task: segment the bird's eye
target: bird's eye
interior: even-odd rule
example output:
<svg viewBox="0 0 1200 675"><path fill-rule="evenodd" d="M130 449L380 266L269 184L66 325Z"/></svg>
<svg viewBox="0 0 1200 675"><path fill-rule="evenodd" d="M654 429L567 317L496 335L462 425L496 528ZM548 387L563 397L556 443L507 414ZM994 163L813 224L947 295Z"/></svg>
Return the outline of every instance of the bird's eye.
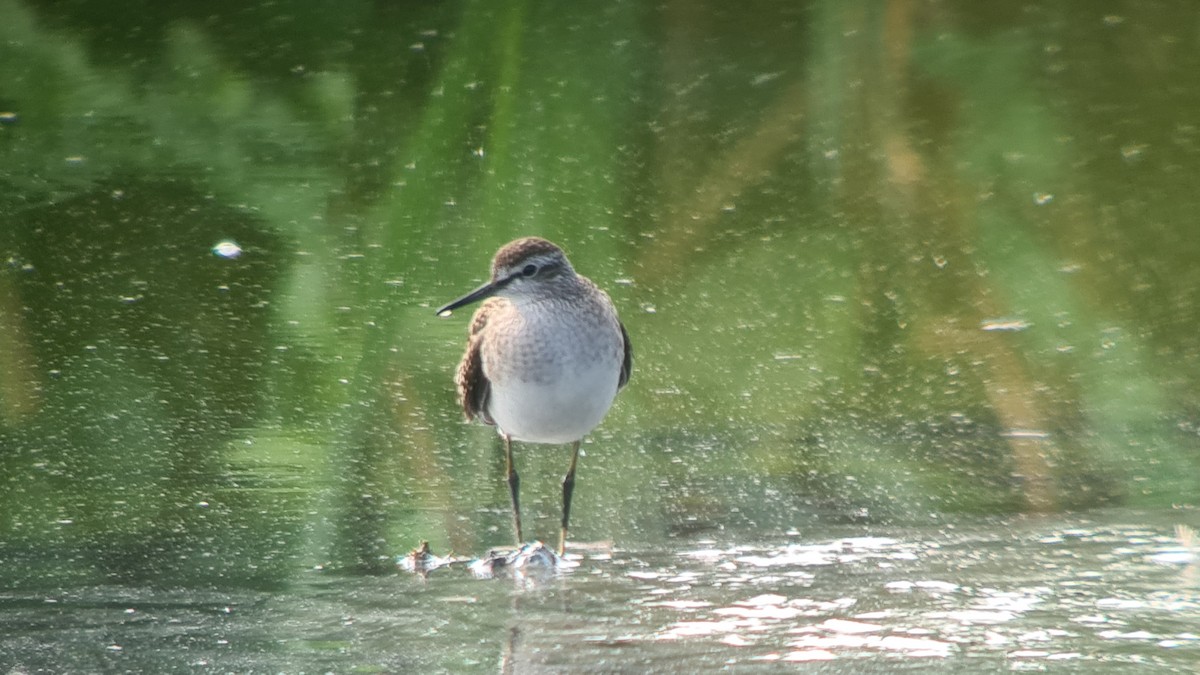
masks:
<svg viewBox="0 0 1200 675"><path fill-rule="evenodd" d="M537 273L538 269L536 265L532 264L527 264L522 270L523 276L528 277L532 277Z"/></svg>

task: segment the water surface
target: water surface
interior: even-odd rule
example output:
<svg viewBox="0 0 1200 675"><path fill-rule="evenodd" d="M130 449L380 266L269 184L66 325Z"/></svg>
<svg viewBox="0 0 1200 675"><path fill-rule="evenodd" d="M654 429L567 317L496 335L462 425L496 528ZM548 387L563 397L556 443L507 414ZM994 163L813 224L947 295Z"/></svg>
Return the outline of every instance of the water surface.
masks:
<svg viewBox="0 0 1200 675"><path fill-rule="evenodd" d="M678 0L561 4L534 1L145 3L0 1L0 672L195 671L768 671L796 665L835 672L1195 669L1197 620L1194 552L1175 550L1176 527L1200 528L1200 244L1195 221L1200 209L1200 60L1194 0L1147 3L815 0L807 2ZM433 310L480 283L498 246L527 234L553 239L614 301L633 341L634 375L581 456L572 523L578 566L551 578L477 580L460 565L420 578L397 570L396 559L426 539L437 553L473 557L511 541L504 463L494 432L462 421L451 380L470 317L435 318ZM554 541L565 448L518 446L527 532Z"/></svg>
<svg viewBox="0 0 1200 675"><path fill-rule="evenodd" d="M834 672L1050 670L1054 672L1119 672L1136 667L1183 673L1200 658L1200 568L1195 550L1184 550L1170 528L1179 514L1114 510L1078 516L960 522L935 528L847 526L814 533L727 532L717 538L682 538L636 547L593 545L568 558L575 564L565 571L477 579L461 566L436 570L425 577L403 572L367 576L310 569L284 587L271 589L187 588L121 584L32 589L0 596L4 619L0 656L16 673L86 670L412 672L623 672L772 671L797 662L823 664Z"/></svg>

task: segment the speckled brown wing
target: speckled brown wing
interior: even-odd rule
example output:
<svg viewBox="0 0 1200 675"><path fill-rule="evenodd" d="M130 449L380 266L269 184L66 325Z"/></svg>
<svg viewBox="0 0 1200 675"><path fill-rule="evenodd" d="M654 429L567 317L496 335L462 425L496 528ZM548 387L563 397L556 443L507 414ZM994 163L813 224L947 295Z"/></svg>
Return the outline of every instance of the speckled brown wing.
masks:
<svg viewBox="0 0 1200 675"><path fill-rule="evenodd" d="M632 361L633 357L631 343L629 336L623 324L624 323L618 322L619 324L624 344L624 352L622 365L618 383L618 390L624 387L628 382L630 378L632 369Z"/></svg>
<svg viewBox="0 0 1200 675"><path fill-rule="evenodd" d="M484 337L483 330L492 311L501 300L493 298L486 301L474 314L470 325L467 349L459 365L455 379L459 395L459 402L468 421L478 420L489 425L494 425L494 421L488 413L488 404L490 396L490 383L484 373L481 349Z"/></svg>

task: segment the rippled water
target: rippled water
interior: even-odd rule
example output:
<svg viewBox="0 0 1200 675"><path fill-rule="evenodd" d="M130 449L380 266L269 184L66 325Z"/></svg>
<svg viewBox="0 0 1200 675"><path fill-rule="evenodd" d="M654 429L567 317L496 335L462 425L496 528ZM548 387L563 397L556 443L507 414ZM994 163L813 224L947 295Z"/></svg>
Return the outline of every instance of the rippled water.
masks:
<svg viewBox="0 0 1200 675"><path fill-rule="evenodd" d="M0 494L0 674L71 672L612 672L998 670L1195 672L1200 653L1196 550L1182 544L1200 524L1200 239L1197 235L1200 82L1195 3L982 3L692 2L545 3L154 3L131 13L115 2L0 0ZM583 450L570 569L479 579L465 561L416 576L391 563L424 537L442 554L471 558L509 537L510 502L497 435L461 420L452 383L470 316L439 320L433 310L481 281L501 243L531 233L554 239L616 302L637 354L633 380ZM566 448L518 447L527 528L543 537L557 536ZM1024 512L1075 511L1041 518L964 519L962 515Z"/></svg>
<svg viewBox="0 0 1200 675"><path fill-rule="evenodd" d="M9 672L57 672L62 670L277 671L681 672L706 670L769 671L813 661L829 673L933 669L944 672L1010 670L1092 671L1099 665L1187 672L1200 660L1200 566L1195 552L1179 540L1191 533L1172 525L1195 514L1124 512L950 525L935 530L864 527L818 536L794 531L780 540L746 544L752 533L729 533L728 538L677 540L630 549L599 544L580 545L565 571L477 579L464 564L438 569L423 577L405 572L371 578L309 569L287 588L254 591L87 586L0 597L3 616L0 661Z"/></svg>

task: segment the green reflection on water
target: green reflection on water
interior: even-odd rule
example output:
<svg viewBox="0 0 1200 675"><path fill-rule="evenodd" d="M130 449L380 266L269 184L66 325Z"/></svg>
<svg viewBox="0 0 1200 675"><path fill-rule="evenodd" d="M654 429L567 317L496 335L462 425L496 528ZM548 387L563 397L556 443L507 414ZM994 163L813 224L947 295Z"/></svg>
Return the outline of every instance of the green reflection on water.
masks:
<svg viewBox="0 0 1200 675"><path fill-rule="evenodd" d="M278 584L308 564L379 572L420 539L465 554L507 541L502 464L492 433L460 423L449 378L465 335L465 318L434 319L432 309L482 279L496 245L531 232L562 242L578 268L611 291L639 355L632 384L586 450L576 504L581 538L649 541L737 524L783 529L799 523L921 519L942 511L1002 512L1192 502L1197 489L1198 239L1195 235L1197 57L1177 19L1188 5L1165 3L1131 17L1104 15L1085 2L978 13L974 7L825 3L733 9L715 3L619 4L564 13L542 4L444 3L422 9L385 4L255 6L243 12L165 6L135 22L109 22L99 2L65 5L0 3L0 97L0 482L0 548L7 587L96 579ZM560 450L520 449L535 531L552 534ZM211 253L226 238L245 252L229 260Z"/></svg>

